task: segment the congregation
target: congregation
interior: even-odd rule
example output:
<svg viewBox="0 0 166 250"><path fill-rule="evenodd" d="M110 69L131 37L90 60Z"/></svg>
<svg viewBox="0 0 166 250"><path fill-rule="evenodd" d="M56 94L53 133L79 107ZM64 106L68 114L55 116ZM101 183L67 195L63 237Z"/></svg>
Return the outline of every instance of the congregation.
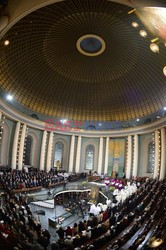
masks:
<svg viewBox="0 0 166 250"><path fill-rule="evenodd" d="M0 171L0 187L11 190L16 189L30 188L39 187L48 187L51 185L60 183L65 181L65 180L69 181L77 177L79 175L74 173L70 174L65 171L58 171L54 169L52 169L48 172L44 171L39 171L36 169L31 168L29 171L12 170L9 168L1 168Z"/></svg>
<svg viewBox="0 0 166 250"><path fill-rule="evenodd" d="M12 249L14 250L23 249L27 250L34 249L50 249L54 250L63 249L124 249L137 249L138 246L145 241L146 236L151 229L155 226L154 234L162 234L166 224L166 220L161 220L166 213L165 207L166 203L166 185L165 181L159 181L155 179L142 179L140 187L133 193L124 200L116 200L116 202L110 202L105 210L101 208L100 212L96 215L89 213L89 218L64 228L60 226L56 231L59 237L59 239L55 242L50 241L51 236L48 230L42 228L40 222L34 218L25 196L20 194L14 194L12 190L8 188L1 197L0 222L0 244L4 250ZM48 178L48 174L42 171L33 175L22 172L17 175L14 171L14 177L17 176L22 180L26 176L36 177L41 176ZM12 175L10 171L5 173L5 183L9 183L6 181L8 175L12 180ZM64 178L64 173L56 173L57 178ZM53 171L49 175L55 178ZM134 240L132 242L131 240L134 235Z"/></svg>

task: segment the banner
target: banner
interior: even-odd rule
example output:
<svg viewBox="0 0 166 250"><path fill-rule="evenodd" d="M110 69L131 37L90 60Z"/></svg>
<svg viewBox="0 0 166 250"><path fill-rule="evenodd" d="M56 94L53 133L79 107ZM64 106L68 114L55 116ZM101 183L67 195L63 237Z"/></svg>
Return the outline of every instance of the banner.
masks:
<svg viewBox="0 0 166 250"><path fill-rule="evenodd" d="M109 144L109 156L108 171L108 175L113 177L113 178L117 176L120 177L124 176L123 175L125 164L125 156L126 144L126 140L125 138L119 139L112 139L111 137Z"/></svg>

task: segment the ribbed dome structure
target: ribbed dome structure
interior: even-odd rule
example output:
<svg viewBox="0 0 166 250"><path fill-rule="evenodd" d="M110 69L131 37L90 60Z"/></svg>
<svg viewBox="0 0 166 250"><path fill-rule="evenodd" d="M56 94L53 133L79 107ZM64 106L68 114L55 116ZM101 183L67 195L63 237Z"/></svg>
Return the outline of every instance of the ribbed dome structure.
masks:
<svg viewBox="0 0 166 250"><path fill-rule="evenodd" d="M166 79L162 71L166 63L166 48L161 44L160 53L156 54L150 51L149 44L151 38L149 32L147 38L144 38L139 35L139 30L144 28L141 23L135 15L128 15L129 7L116 3L104 0L68 0L61 2L52 4L35 11L22 19L12 27L1 41L0 50L0 84L3 90L12 94L20 104L34 111L41 113L45 115L82 121L92 119L96 121L100 121L129 120L148 115L158 110L165 105L166 99ZM80 44L84 50L91 52L103 50L99 55L89 56L80 52L77 42L80 38L86 36L90 37ZM133 28L131 24L134 20L139 23L139 28ZM4 39L10 40L9 46L4 46ZM95 36L100 38L95 40L91 37ZM105 48L100 41L104 41Z"/></svg>

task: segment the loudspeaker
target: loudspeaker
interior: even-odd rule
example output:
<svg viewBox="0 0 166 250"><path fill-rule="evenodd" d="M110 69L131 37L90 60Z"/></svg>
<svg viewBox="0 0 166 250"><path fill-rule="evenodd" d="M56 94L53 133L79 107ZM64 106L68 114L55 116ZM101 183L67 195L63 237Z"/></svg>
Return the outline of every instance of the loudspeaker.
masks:
<svg viewBox="0 0 166 250"><path fill-rule="evenodd" d="M52 228L56 228L57 224L56 220L54 219L50 219L49 217L48 222L49 226L54 227Z"/></svg>

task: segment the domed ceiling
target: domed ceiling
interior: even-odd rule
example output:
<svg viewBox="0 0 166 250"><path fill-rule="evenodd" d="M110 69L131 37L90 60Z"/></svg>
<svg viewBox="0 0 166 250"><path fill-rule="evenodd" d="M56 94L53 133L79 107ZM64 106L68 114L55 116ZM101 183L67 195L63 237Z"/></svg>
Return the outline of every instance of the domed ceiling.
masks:
<svg viewBox="0 0 166 250"><path fill-rule="evenodd" d="M51 117L64 118L83 121L92 119L96 121L100 121L129 120L148 115L157 111L166 104L166 79L163 74L162 70L166 63L166 48L162 44L159 55L151 52L149 48L149 42L152 38L149 33L147 38L144 38L139 35L139 30L145 28L134 14L129 15L130 8L124 5L104 0L68 0L61 2L52 4L35 11L22 19L11 28L6 34L1 41L0 50L0 80L1 88L7 93L11 93L18 102L24 106L34 111ZM132 28L131 22L136 21L139 23L139 29ZM9 46L4 46L4 39L10 40Z"/></svg>

